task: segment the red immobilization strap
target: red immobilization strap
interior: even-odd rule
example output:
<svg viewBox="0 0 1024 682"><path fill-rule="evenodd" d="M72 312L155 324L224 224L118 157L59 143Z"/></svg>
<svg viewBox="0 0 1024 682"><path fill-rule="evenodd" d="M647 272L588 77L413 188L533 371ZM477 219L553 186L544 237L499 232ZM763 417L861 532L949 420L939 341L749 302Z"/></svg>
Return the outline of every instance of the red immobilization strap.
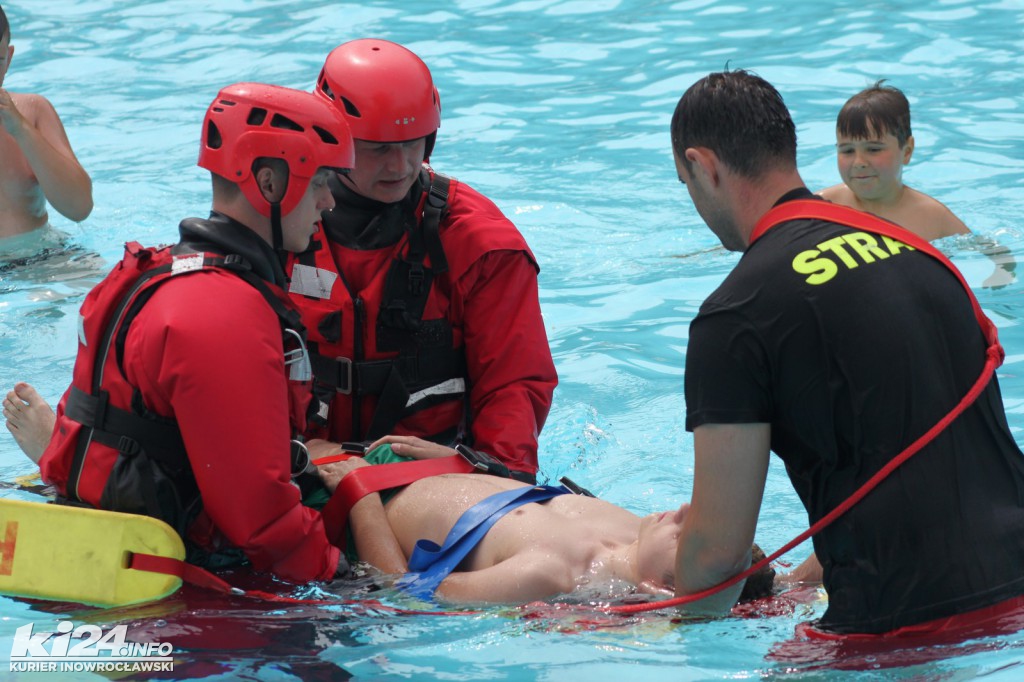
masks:
<svg viewBox="0 0 1024 682"><path fill-rule="evenodd" d="M368 494L388 489L407 485L422 478L448 473L471 473L476 470L470 463L457 454L447 457L376 465L358 468L347 474L340 482L331 498L321 511L328 539L336 546L345 549L345 528L349 512L354 504Z"/></svg>
<svg viewBox="0 0 1024 682"><path fill-rule="evenodd" d="M783 222L803 219L824 220L896 239L940 261L957 277L968 296L979 324L989 346L996 346L1000 355L999 366L1004 356L1004 350L999 346L996 326L984 315L973 292L959 271L946 256L928 242L897 224L874 215L848 207L821 200L793 200L770 209L758 222L751 235L751 244L761 237L767 230Z"/></svg>

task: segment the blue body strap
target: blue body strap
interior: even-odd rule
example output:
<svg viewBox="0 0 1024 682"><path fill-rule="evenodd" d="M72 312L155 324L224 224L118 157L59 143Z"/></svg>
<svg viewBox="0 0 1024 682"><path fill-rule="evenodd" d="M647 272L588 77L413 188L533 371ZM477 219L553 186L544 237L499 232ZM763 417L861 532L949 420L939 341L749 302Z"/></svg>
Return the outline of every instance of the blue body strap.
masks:
<svg viewBox="0 0 1024 682"><path fill-rule="evenodd" d="M439 585L479 543L494 524L508 512L520 506L533 502L542 502L557 496L571 492L563 486L539 486L518 488L497 493L486 498L464 512L452 528L442 546L424 538L417 542L409 562L409 572L396 582L396 587L416 598L430 600Z"/></svg>

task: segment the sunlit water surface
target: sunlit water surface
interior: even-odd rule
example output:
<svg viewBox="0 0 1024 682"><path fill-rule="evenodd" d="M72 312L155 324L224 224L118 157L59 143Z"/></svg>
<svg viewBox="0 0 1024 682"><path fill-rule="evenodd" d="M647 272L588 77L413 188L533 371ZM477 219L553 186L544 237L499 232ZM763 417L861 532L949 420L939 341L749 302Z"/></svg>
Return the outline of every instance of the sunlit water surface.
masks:
<svg viewBox="0 0 1024 682"><path fill-rule="evenodd" d="M542 479L568 475L604 498L640 513L672 508L688 499L692 477L692 440L683 427L683 365L689 321L736 261L703 226L676 179L669 148L668 123L677 98L698 77L723 67L752 69L779 87L798 124L800 171L815 190L838 182L833 145L834 115L848 96L883 76L909 94L917 147L905 180L944 201L974 229L1024 256L1024 4L1018 0L933 2L828 0L818 3L604 0L465 0L446 3L348 2L35 0L8 4L17 52L4 87L43 93L57 106L81 160L93 176L96 209L80 226L53 215L54 230L67 234L68 250L43 262L0 270L0 388L28 378L53 402L69 381L75 353L77 309L89 287L119 258L122 242L171 243L181 217L204 214L209 204L208 181L195 165L199 121L215 91L231 81L257 80L310 89L326 52L344 40L375 35L406 44L428 61L442 95L444 118L433 164L486 193L518 224L541 263L541 304L561 381L541 442ZM1022 634L921 651L833 658L819 651L817 663L783 663L766 658L775 644L791 638L794 624L822 613L820 599L778 617L681 624L662 614L633 620L567 617L494 609L472 616L399 616L352 606L321 608L230 602L187 591L160 604L106 612L62 607L66 617L105 624L128 623L138 635L177 646L175 677L214 679L359 679L691 680L786 676L801 679L1020 679ZM999 327L1008 358L999 373L1011 425L1018 435L1024 423L1020 281L998 289L983 287L993 268L970 237L941 242ZM807 521L778 461L772 465L756 540L772 550L803 529ZM7 655L17 626L55 627L55 609L0 597L0 655ZM0 478L8 481L33 469L5 432L0 438ZM42 246L20 240L10 251ZM808 554L806 545L793 552L793 562ZM401 605L388 591L373 596ZM39 499L8 489L3 496Z"/></svg>

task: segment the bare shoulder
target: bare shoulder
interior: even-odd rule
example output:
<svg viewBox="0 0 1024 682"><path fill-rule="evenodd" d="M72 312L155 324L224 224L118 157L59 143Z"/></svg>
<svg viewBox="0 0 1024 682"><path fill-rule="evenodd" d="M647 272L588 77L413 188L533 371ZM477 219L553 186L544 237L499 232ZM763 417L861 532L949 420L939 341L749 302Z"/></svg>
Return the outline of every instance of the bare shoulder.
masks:
<svg viewBox="0 0 1024 682"><path fill-rule="evenodd" d="M819 191L817 194L823 198L838 204L849 206L855 206L855 197L848 187L844 184L840 183Z"/></svg>
<svg viewBox="0 0 1024 682"><path fill-rule="evenodd" d="M32 93L11 93L12 98L20 113L35 124L37 124L42 120L53 118L59 121L59 118L54 107L47 98L41 95Z"/></svg>
<svg viewBox="0 0 1024 682"><path fill-rule="evenodd" d="M917 190L907 187L905 196L908 200L905 206L915 218L917 229L913 230L930 240L934 240L958 234L967 234L972 232L963 221L959 218L945 205L933 197Z"/></svg>

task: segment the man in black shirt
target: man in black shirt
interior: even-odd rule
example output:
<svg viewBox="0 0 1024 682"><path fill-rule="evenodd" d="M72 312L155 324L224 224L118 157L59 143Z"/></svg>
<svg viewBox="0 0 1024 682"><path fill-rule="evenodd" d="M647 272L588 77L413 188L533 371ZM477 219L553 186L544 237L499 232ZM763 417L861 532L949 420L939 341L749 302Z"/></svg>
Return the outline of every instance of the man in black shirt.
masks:
<svg viewBox="0 0 1024 682"><path fill-rule="evenodd" d="M711 74L697 82L681 98L671 124L676 168L702 218L728 249L745 252L735 269L706 301L691 325L686 365L687 429L694 433L696 463L691 506L680 537L676 569L678 595L700 591L733 576L748 566L771 450L781 457L813 524L838 506L921 436L930 432L979 381L980 396L921 450L814 538L830 606L817 626L835 633L884 633L997 605L1016 608L1024 602L1024 458L1009 431L996 378L987 379L999 353L992 325L984 319L958 274L927 252L930 247L892 223L817 199L807 190L796 169L796 129L779 93L755 75L737 71ZM691 605L694 611L723 612L734 603L741 584Z"/></svg>

